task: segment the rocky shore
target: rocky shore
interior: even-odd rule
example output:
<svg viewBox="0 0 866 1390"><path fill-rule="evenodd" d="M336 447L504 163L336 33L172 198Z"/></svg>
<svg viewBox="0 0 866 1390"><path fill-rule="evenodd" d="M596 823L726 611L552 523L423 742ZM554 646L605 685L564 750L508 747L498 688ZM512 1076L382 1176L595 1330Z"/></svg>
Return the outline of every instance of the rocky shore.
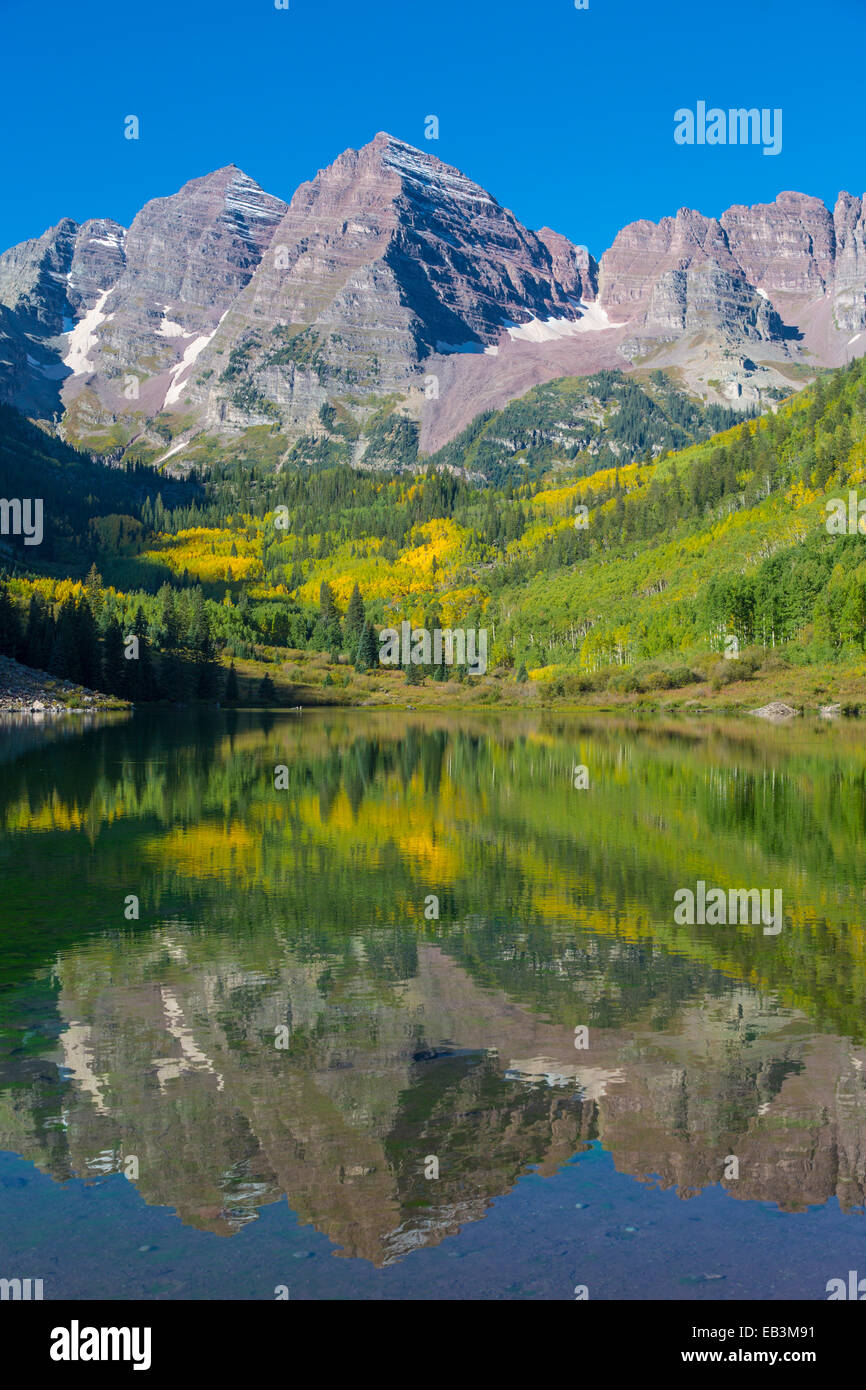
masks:
<svg viewBox="0 0 866 1390"><path fill-rule="evenodd" d="M59 715L74 712L92 712L99 709L115 709L124 707L123 702L23 665L9 658L0 657L0 714L31 714L37 716Z"/></svg>

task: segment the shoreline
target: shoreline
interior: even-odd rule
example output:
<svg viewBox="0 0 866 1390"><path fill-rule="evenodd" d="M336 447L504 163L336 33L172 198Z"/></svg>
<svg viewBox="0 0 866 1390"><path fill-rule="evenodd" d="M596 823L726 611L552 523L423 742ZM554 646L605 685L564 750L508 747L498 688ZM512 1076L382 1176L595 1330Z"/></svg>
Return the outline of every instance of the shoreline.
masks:
<svg viewBox="0 0 866 1390"><path fill-rule="evenodd" d="M866 680L858 668L788 667L716 687L708 680L675 689L556 691L549 681L531 680L517 684L510 672L487 675L476 684L426 682L407 685L398 675L350 676L341 685L287 680L285 669L274 671L273 700L259 704L254 695L266 663L244 663L244 690L238 702L208 701L133 703L55 677L0 656L0 716L19 716L42 720L61 716L185 709L302 713L315 710L426 712L568 714L608 716L703 718L707 716L761 718L769 722L789 722L798 718L850 722L866 715Z"/></svg>

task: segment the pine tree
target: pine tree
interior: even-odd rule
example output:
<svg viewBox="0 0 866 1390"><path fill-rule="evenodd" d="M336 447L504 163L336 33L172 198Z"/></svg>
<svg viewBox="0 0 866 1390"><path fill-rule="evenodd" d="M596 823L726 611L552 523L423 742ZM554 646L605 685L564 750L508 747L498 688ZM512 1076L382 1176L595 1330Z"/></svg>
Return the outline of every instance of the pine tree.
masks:
<svg viewBox="0 0 866 1390"><path fill-rule="evenodd" d="M89 603L86 597L82 597L75 606L74 621L78 654L79 674L77 678L84 686L94 689L98 688L101 680L101 656L95 619Z"/></svg>
<svg viewBox="0 0 866 1390"><path fill-rule="evenodd" d="M258 696L261 702L268 705L273 704L275 699L275 688L269 674L266 672L258 687Z"/></svg>
<svg viewBox="0 0 866 1390"><path fill-rule="evenodd" d="M130 634L138 639L138 657L127 659L124 651L124 658L126 669L126 694L134 703L149 702L157 697L156 681L147 633L147 622L141 605L138 605Z"/></svg>
<svg viewBox="0 0 866 1390"><path fill-rule="evenodd" d="M112 617L109 621L103 639L102 668L102 689L117 696L125 696L127 692L127 663L124 656L123 634L116 618Z"/></svg>
<svg viewBox="0 0 866 1390"><path fill-rule="evenodd" d="M276 647L285 647L289 645L290 628L289 615L285 608L280 608L273 615L271 629L271 640Z"/></svg>
<svg viewBox="0 0 866 1390"><path fill-rule="evenodd" d="M201 587L197 586L193 591L192 600L186 634L186 646L206 661L213 655L210 621Z"/></svg>
<svg viewBox="0 0 866 1390"><path fill-rule="evenodd" d="M17 612L5 586L0 586L0 654L15 658L20 654L22 641L21 628Z"/></svg>
<svg viewBox="0 0 866 1390"><path fill-rule="evenodd" d="M51 656L54 638L54 621L51 609L38 593L34 592L30 600L23 652L25 661L31 666L43 670L47 669Z"/></svg>
<svg viewBox="0 0 866 1390"><path fill-rule="evenodd" d="M90 609L97 623L101 617L105 598L102 578L94 561L85 581L85 593Z"/></svg>
<svg viewBox="0 0 866 1390"><path fill-rule="evenodd" d="M188 631L189 635L189 644L194 652L198 668L197 694L199 699L210 700L216 697L218 689L218 669L216 663L216 650L211 631L210 621L201 587L194 590Z"/></svg>
<svg viewBox="0 0 866 1390"><path fill-rule="evenodd" d="M360 672L366 671L376 668L379 663L379 650L374 627L371 623L365 622L357 647L357 653L355 661L355 669Z"/></svg>
<svg viewBox="0 0 866 1390"><path fill-rule="evenodd" d="M157 596L158 604L160 643L163 650L173 650L177 648L179 641L179 626L174 592L169 584L163 584Z"/></svg>
<svg viewBox="0 0 866 1390"><path fill-rule="evenodd" d="M161 654L157 686L159 696L163 699L176 703L185 703L192 693L189 667L175 651L170 650Z"/></svg>
<svg viewBox="0 0 866 1390"><path fill-rule="evenodd" d="M77 680L78 658L76 640L75 609L75 601L71 596L61 604L56 620L54 641L48 668L52 674L64 679Z"/></svg>
<svg viewBox="0 0 866 1390"><path fill-rule="evenodd" d="M339 621L339 615L336 605L332 588L327 581L322 581L319 594L320 618L324 627L328 627L334 620Z"/></svg>
<svg viewBox="0 0 866 1390"><path fill-rule="evenodd" d="M344 622L344 631L347 650L355 651L363 634L366 621L366 616L364 604L357 581L352 591L347 607Z"/></svg>
<svg viewBox="0 0 866 1390"><path fill-rule="evenodd" d="M224 699L226 703L237 703L239 700L239 690L234 661L232 661L226 679L224 695Z"/></svg>

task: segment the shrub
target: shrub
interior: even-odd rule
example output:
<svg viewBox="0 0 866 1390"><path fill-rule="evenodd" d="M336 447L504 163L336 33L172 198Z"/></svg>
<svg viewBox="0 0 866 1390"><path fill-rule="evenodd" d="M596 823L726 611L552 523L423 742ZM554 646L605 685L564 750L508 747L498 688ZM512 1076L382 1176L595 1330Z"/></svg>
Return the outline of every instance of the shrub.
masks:
<svg viewBox="0 0 866 1390"><path fill-rule="evenodd" d="M566 672L556 676L551 680L540 685L540 696L543 703L550 703L557 698L566 698L602 688L595 674L579 672Z"/></svg>
<svg viewBox="0 0 866 1390"><path fill-rule="evenodd" d="M644 689L648 691L678 689L695 683L699 678L693 670L683 664L666 668L653 668L641 673L641 677Z"/></svg>
<svg viewBox="0 0 866 1390"><path fill-rule="evenodd" d="M714 689L718 690L740 680L749 680L754 677L762 663L757 655L751 652L744 652L737 658L725 659L714 664L710 672L711 683ZM767 663L764 663L764 669L767 669Z"/></svg>

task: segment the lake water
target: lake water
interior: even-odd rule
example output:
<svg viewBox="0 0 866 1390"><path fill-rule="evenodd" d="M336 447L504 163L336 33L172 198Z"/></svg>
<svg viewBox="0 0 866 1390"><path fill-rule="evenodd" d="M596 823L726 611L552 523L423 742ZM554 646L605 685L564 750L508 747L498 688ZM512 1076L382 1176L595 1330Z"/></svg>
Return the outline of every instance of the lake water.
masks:
<svg viewBox="0 0 866 1390"><path fill-rule="evenodd" d="M345 1298L571 1299L584 1286L591 1299L825 1299L828 1280L866 1269L866 876L866 740L860 725L544 717L322 712L275 716L178 712L43 726L7 723L0 736L0 1276L43 1278L46 1298ZM782 891L784 926L677 924L674 895L702 881L710 887Z"/></svg>

